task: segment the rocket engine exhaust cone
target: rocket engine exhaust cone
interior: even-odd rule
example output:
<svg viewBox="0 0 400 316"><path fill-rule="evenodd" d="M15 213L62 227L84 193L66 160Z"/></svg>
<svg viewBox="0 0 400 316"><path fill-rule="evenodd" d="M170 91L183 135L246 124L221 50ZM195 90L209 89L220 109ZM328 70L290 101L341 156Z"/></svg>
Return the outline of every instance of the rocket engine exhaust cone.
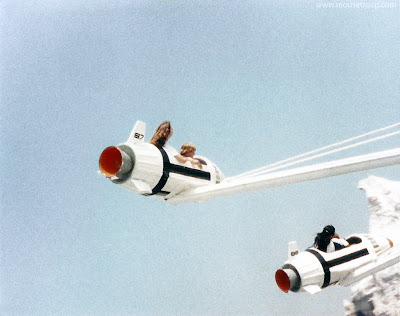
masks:
<svg viewBox="0 0 400 316"><path fill-rule="evenodd" d="M102 153L99 160L99 169L100 171L105 177L110 178L116 175L120 170L123 164L123 157L122 153L117 147L111 146L112 147L107 147Z"/></svg>
<svg viewBox="0 0 400 316"><path fill-rule="evenodd" d="M291 287L291 284L289 276L288 276L284 270L280 269L276 271L275 275L275 279L278 286L283 292L288 293Z"/></svg>

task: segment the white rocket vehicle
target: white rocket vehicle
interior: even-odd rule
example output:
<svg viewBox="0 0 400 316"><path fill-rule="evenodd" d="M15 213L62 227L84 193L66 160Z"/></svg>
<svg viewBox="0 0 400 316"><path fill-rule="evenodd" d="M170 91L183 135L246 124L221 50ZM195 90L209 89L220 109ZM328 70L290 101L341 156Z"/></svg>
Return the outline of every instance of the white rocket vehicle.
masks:
<svg viewBox="0 0 400 316"><path fill-rule="evenodd" d="M400 148L377 152L370 154L285 170L277 170L288 166L330 153L342 150L359 144L352 145L309 157L303 158L307 155L358 139L362 137L371 135L373 132L329 146L271 165L250 171L234 177L225 177L220 170L212 161L205 157L195 156L202 164L202 169L188 162L181 164L169 153L164 149L145 142L146 123L137 121L127 141L119 145L106 148L102 153L99 160L99 170L101 174L108 178L114 183L143 195L161 197L173 205L190 202L202 202L213 198L299 182L334 176L352 172L400 164ZM377 131L400 126L399 123ZM395 135L400 133L398 131L383 137ZM302 158L290 163L294 158Z"/></svg>
<svg viewBox="0 0 400 316"><path fill-rule="evenodd" d="M276 271L275 275L275 279L278 286L283 292L306 292L313 294L320 292L324 288L333 284L338 284L344 286L348 286L366 277L400 262L400 250L399 245L393 245L392 241L384 237L365 234L355 234L346 238L350 245L348 247L328 253L312 247L307 249L303 252L299 252L296 242L289 242L288 252L289 258L284 264L282 268Z"/></svg>
<svg viewBox="0 0 400 316"><path fill-rule="evenodd" d="M144 122L137 121L126 143L115 146L107 147L102 153L99 160L99 165L100 173L111 180L111 181L135 192L144 195L160 196L167 200L180 193L185 192L191 189L220 183L224 180L224 176L215 164L206 157L194 156L202 163L202 168L194 166L189 162L183 164L178 162L177 159L163 148L159 148L151 144L144 141L146 126Z"/></svg>

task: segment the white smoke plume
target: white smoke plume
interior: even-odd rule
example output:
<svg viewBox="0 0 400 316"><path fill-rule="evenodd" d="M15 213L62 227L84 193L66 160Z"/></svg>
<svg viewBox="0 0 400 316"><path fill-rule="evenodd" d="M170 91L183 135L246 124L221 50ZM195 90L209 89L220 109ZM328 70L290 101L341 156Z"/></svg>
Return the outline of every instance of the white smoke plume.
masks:
<svg viewBox="0 0 400 316"><path fill-rule="evenodd" d="M352 295L351 301L344 301L345 308L347 316L373 316L377 315L384 316L400 315L400 263L399 263L364 279L356 283L350 287ZM393 181L373 176L369 177L359 182L359 188L365 191L368 200L370 213L369 228L369 233L373 235L381 235L391 239L398 247L400 244L400 181Z"/></svg>

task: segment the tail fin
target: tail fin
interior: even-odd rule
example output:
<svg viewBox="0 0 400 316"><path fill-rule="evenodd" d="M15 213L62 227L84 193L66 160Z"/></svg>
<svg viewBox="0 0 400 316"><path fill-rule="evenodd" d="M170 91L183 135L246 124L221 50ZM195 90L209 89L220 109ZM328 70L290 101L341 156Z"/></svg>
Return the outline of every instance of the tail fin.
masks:
<svg viewBox="0 0 400 316"><path fill-rule="evenodd" d="M303 287L304 290L311 294L315 294L320 292L323 290L317 285L309 284L311 285L307 285Z"/></svg>
<svg viewBox="0 0 400 316"><path fill-rule="evenodd" d="M132 144L136 144L144 142L146 127L146 123L145 123L141 121L137 121L127 141L127 142Z"/></svg>
<svg viewBox="0 0 400 316"><path fill-rule="evenodd" d="M289 259L292 257L296 256L299 252L298 248L297 243L296 241L291 241L290 243L289 241L288 248L288 255Z"/></svg>

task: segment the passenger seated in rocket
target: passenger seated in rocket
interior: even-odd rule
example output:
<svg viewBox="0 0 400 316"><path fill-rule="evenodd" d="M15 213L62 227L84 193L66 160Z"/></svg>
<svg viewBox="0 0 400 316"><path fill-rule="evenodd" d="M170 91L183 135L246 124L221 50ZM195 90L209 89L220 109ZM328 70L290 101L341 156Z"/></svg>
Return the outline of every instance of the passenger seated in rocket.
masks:
<svg viewBox="0 0 400 316"><path fill-rule="evenodd" d="M180 155L181 155L185 157L189 157L193 158L195 153L196 149L195 145L189 142L186 143L185 143L181 146Z"/></svg>
<svg viewBox="0 0 400 316"><path fill-rule="evenodd" d="M184 144L183 144L181 148L180 154L185 157L190 157L195 159L193 160L198 160L201 164L202 165L207 165L207 162L200 158L194 158L195 153L196 149L195 145L189 142L188 142ZM200 168L202 168L201 165Z"/></svg>
<svg viewBox="0 0 400 316"><path fill-rule="evenodd" d="M178 162L183 164L188 161L202 169L200 161L189 156L184 156L178 153L175 148L166 143L172 137L173 133L173 129L169 121L165 121L160 124L150 141L150 143L160 148L164 148L165 150L176 158Z"/></svg>
<svg viewBox="0 0 400 316"><path fill-rule="evenodd" d="M322 232L317 234L315 238L314 245L314 247L322 251L327 252L333 252L333 251L342 249L350 245L349 244L345 239L340 238L338 234L335 232L335 228L331 225L326 225L328 226L325 226Z"/></svg>
<svg viewBox="0 0 400 316"><path fill-rule="evenodd" d="M181 147L180 154L181 156L190 158L194 161L192 163L200 167L201 169L203 163L206 164L203 159L193 158L195 154L196 148L197 147L193 144L189 142L186 143L184 143Z"/></svg>

